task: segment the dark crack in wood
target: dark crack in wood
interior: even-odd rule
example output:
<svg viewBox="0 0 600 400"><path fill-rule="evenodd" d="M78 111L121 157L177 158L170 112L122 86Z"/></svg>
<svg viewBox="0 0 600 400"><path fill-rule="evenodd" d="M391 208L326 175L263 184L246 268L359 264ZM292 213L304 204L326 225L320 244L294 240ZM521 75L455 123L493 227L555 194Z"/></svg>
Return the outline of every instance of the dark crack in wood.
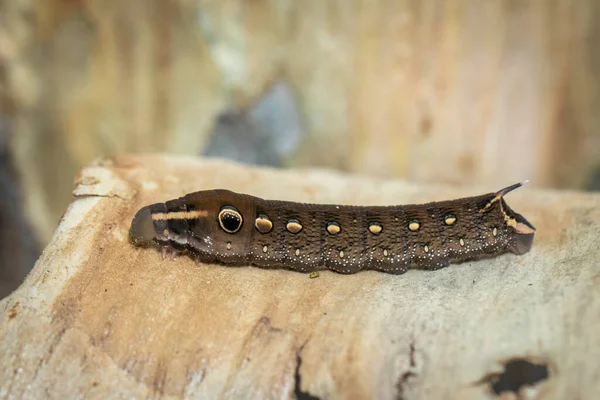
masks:
<svg viewBox="0 0 600 400"><path fill-rule="evenodd" d="M396 400L405 400L405 387L411 379L418 375L414 372L413 372L416 366L415 357L415 346L414 341L411 341L409 349L409 369L402 374L401 374L396 383Z"/></svg>
<svg viewBox="0 0 600 400"><path fill-rule="evenodd" d="M296 353L296 359L295 378L294 395L297 400L320 400L319 396L314 396L310 394L310 393L306 391L302 391L301 386L301 379L300 370L302 363L302 356L301 354L303 349L307 342L305 342L298 350Z"/></svg>

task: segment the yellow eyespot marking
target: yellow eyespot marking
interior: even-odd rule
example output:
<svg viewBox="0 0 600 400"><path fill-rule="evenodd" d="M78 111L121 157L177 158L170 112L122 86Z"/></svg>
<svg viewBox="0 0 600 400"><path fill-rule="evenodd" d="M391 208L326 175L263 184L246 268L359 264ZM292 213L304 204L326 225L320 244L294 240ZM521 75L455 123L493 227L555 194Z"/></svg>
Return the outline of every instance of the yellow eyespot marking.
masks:
<svg viewBox="0 0 600 400"><path fill-rule="evenodd" d="M164 229L163 234L163 236L168 237L169 235L169 233L168 229Z"/></svg>
<svg viewBox="0 0 600 400"><path fill-rule="evenodd" d="M303 228L303 227L299 221L295 219L290 219L287 224L286 227L286 229L290 232L295 234L300 232Z"/></svg>
<svg viewBox="0 0 600 400"><path fill-rule="evenodd" d="M218 219L220 227L226 232L232 234L236 233L241 229L243 221L242 215L235 208L231 206L226 206L221 209L218 215Z"/></svg>
<svg viewBox="0 0 600 400"><path fill-rule="evenodd" d="M314 279L319 277L320 276L318 271L313 271L315 272L311 272L309 276L311 278L309 279Z"/></svg>
<svg viewBox="0 0 600 400"><path fill-rule="evenodd" d="M492 233L494 237L498 235L497 234L498 232L496 227L494 227Z"/></svg>
<svg viewBox="0 0 600 400"><path fill-rule="evenodd" d="M273 228L273 224L267 215L261 214L256 218L255 222L255 226L257 230L261 233L265 234L270 232Z"/></svg>
<svg viewBox="0 0 600 400"><path fill-rule="evenodd" d="M449 226L454 224L457 220L456 216L452 214L448 214L450 215L445 216L444 221L445 224Z"/></svg>
<svg viewBox="0 0 600 400"><path fill-rule="evenodd" d="M334 221L332 221L328 223L327 228L326 228L328 233L332 235L335 235L340 233L341 229L340 225L336 222Z"/></svg>
<svg viewBox="0 0 600 400"><path fill-rule="evenodd" d="M421 226L420 222L417 220L416 219L409 221L408 229L414 232L415 232L419 230Z"/></svg>
<svg viewBox="0 0 600 400"><path fill-rule="evenodd" d="M339 254L340 258L344 258L344 251L340 251Z"/></svg>
<svg viewBox="0 0 600 400"><path fill-rule="evenodd" d="M268 246L264 245L262 251L263 249L263 253L266 253L268 250Z"/></svg>
<svg viewBox="0 0 600 400"><path fill-rule="evenodd" d="M459 242L461 246L464 246L465 244L464 240L461 238L460 238Z"/></svg>
<svg viewBox="0 0 600 400"><path fill-rule="evenodd" d="M383 252L384 256L388 257L386 256L388 256L388 252L386 248Z"/></svg>
<svg viewBox="0 0 600 400"><path fill-rule="evenodd" d="M193 211L182 211L162 213L155 213L151 215L152 220L159 220L182 219L195 219L208 216L208 210L195 210Z"/></svg>
<svg viewBox="0 0 600 400"><path fill-rule="evenodd" d="M300 254L300 250L298 249L297 248L295 252L296 256L299 256Z"/></svg>
<svg viewBox="0 0 600 400"><path fill-rule="evenodd" d="M382 225L378 222L373 222L369 224L368 230L373 234L377 234L381 233L383 229Z"/></svg>
<svg viewBox="0 0 600 400"><path fill-rule="evenodd" d="M227 245L226 246L228 250L231 250L232 244L231 246L231 242L227 242Z"/></svg>

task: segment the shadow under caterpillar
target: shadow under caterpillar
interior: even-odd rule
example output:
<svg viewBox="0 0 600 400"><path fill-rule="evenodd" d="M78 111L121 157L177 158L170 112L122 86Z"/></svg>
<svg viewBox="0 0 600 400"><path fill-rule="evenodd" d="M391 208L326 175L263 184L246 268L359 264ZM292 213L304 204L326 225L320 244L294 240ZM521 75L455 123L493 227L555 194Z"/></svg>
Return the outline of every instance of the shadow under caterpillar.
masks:
<svg viewBox="0 0 600 400"><path fill-rule="evenodd" d="M350 274L369 269L398 274L405 272L408 268L437 269L455 262L495 256L508 252L520 255L530 251L536 230L524 217L510 209L503 197L525 183L521 182L496 192L477 196L417 205L362 206L313 204L263 199L226 190L210 190L191 193L180 198L143 207L137 213L133 219L129 234L131 243L138 246L159 245L164 250L187 251L200 262L230 265L252 265L264 268L282 268L305 272L328 269L341 273Z"/></svg>

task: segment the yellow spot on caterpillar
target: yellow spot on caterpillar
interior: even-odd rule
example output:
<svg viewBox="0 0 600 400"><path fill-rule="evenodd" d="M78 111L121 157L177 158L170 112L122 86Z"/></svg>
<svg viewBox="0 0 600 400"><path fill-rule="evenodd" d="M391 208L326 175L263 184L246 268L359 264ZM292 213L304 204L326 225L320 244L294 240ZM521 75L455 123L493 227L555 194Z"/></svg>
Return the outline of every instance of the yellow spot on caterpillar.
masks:
<svg viewBox="0 0 600 400"><path fill-rule="evenodd" d="M298 220L292 219L290 219L287 224L286 227L286 229L290 232L295 234L300 232L303 228L303 227Z"/></svg>
<svg viewBox="0 0 600 400"><path fill-rule="evenodd" d="M263 253L266 253L268 250L268 246L264 245L266 246L263 246Z"/></svg>
<svg viewBox="0 0 600 400"><path fill-rule="evenodd" d="M183 219L195 219L208 216L208 210L196 210L194 211L182 211L163 213L155 213L151 215L153 220L160 220Z"/></svg>
<svg viewBox="0 0 600 400"><path fill-rule="evenodd" d="M498 232L496 227L494 227L492 233L494 237L498 235L497 234Z"/></svg>
<svg viewBox="0 0 600 400"><path fill-rule="evenodd" d="M426 245L424 246L424 250L426 253L430 250L429 249L428 245Z"/></svg>
<svg viewBox="0 0 600 400"><path fill-rule="evenodd" d="M340 233L341 229L341 228L337 222L333 221L331 222L329 222L326 229L329 234L334 235Z"/></svg>
<svg viewBox="0 0 600 400"><path fill-rule="evenodd" d="M377 222L373 222L369 225L368 230L373 234L378 234L382 232L383 228L381 224Z"/></svg>
<svg viewBox="0 0 600 400"><path fill-rule="evenodd" d="M168 229L164 229L163 234L163 236L168 237L169 235L169 233Z"/></svg>
<svg viewBox="0 0 600 400"><path fill-rule="evenodd" d="M386 248L383 252L384 256L388 257L386 256L388 256L388 252Z"/></svg>
<svg viewBox="0 0 600 400"><path fill-rule="evenodd" d="M318 271L313 271L315 272L311 272L309 276L311 278L309 279L314 279L319 277L320 276Z"/></svg>
<svg viewBox="0 0 600 400"><path fill-rule="evenodd" d="M444 220L445 224L451 226L449 225L453 225L457 220L456 216L451 214L449 215L447 215Z"/></svg>
<svg viewBox="0 0 600 400"><path fill-rule="evenodd" d="M411 220L409 223L408 227L411 231L415 232L419 230L421 226L418 220Z"/></svg>
<svg viewBox="0 0 600 400"><path fill-rule="evenodd" d="M340 251L339 254L340 258L344 258L344 251Z"/></svg>
<svg viewBox="0 0 600 400"><path fill-rule="evenodd" d="M296 256L299 256L300 254L300 250L298 249L297 248L295 252Z"/></svg>
<svg viewBox="0 0 600 400"><path fill-rule="evenodd" d="M256 218L255 222L255 226L257 230L261 233L265 234L271 231L273 227L273 224L267 216L263 214L261 214Z"/></svg>
<svg viewBox="0 0 600 400"><path fill-rule="evenodd" d="M231 246L231 242L227 242L227 245L226 246L228 250L231 250L232 244Z"/></svg>
<svg viewBox="0 0 600 400"><path fill-rule="evenodd" d="M461 246L464 246L465 244L464 240L461 238L460 238L459 242Z"/></svg>

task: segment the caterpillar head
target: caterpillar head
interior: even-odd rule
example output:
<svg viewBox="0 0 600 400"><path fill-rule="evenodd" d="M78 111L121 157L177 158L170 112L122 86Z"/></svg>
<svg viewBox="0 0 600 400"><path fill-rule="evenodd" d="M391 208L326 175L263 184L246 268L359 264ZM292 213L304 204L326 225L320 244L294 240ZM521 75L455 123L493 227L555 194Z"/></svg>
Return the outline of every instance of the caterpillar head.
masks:
<svg viewBox="0 0 600 400"><path fill-rule="evenodd" d="M145 206L138 211L134 217L130 228L129 235L130 242L135 245L144 246L154 243L156 232L152 217L150 206Z"/></svg>

